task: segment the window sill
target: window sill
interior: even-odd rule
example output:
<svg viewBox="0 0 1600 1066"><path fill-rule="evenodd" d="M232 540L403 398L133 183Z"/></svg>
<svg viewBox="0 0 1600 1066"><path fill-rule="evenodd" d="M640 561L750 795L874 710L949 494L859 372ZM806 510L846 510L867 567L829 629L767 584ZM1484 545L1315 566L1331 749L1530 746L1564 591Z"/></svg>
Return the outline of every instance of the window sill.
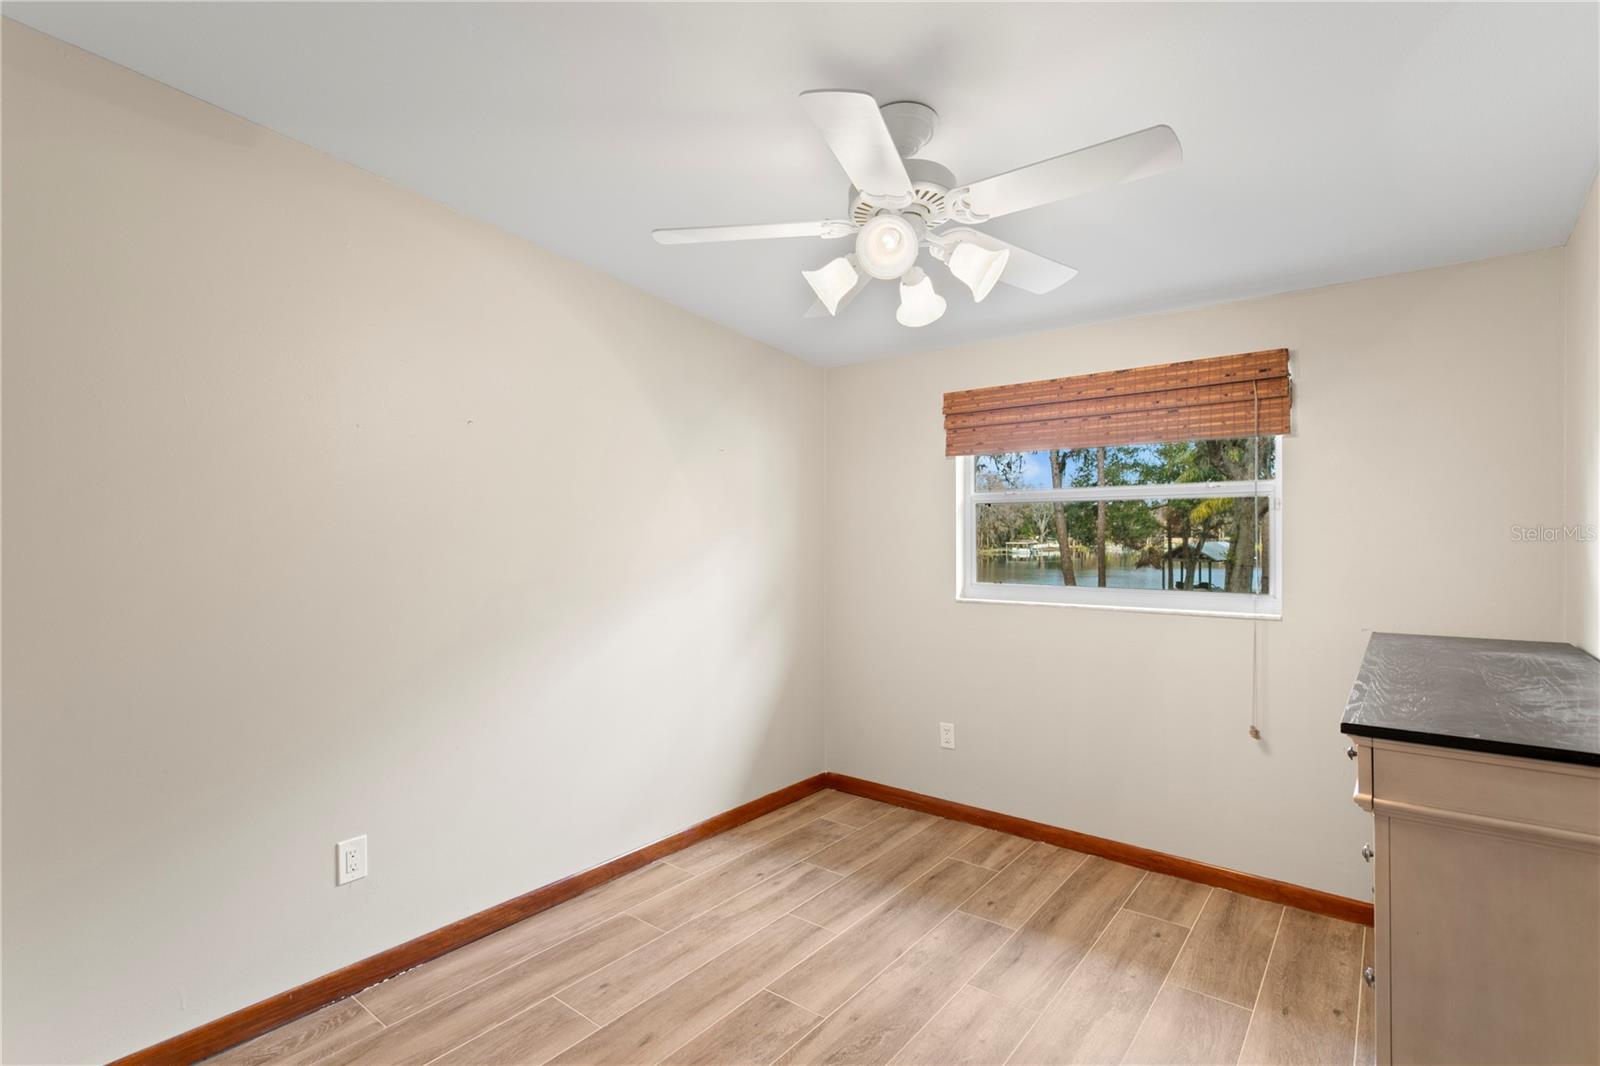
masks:
<svg viewBox="0 0 1600 1066"><path fill-rule="evenodd" d="M1025 598L1020 594L1007 595L995 586L970 586L957 592L956 599L957 603L975 603L1020 606L1056 607L1140 613L1146 613L1270 621L1282 621L1282 608L1279 601L1264 599L1259 609L1242 609L1234 607L1188 607L1169 603L1109 602L1096 602L1085 599L1055 599Z"/></svg>

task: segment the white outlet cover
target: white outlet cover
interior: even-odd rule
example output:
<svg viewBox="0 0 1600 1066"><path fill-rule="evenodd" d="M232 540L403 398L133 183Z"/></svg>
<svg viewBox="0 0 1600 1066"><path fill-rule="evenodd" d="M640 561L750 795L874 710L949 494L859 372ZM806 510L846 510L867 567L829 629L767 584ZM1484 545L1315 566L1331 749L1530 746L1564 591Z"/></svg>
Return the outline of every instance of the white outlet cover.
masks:
<svg viewBox="0 0 1600 1066"><path fill-rule="evenodd" d="M940 741L941 747L948 749L955 749L955 728L953 723L940 723Z"/></svg>
<svg viewBox="0 0 1600 1066"><path fill-rule="evenodd" d="M343 885L367 876L368 869L367 854L367 839L365 834L339 842L336 846L336 885Z"/></svg>

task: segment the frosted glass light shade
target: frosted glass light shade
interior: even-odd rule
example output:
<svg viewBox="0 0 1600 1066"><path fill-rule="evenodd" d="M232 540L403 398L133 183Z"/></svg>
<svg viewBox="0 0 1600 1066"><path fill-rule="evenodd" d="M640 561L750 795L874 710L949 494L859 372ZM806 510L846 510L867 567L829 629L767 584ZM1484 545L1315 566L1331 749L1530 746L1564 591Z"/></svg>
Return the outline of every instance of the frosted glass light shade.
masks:
<svg viewBox="0 0 1600 1066"><path fill-rule="evenodd" d="M855 252L860 268L873 277L882 280L898 279L914 266L917 258L919 241L916 229L900 215L880 214L869 220L857 235Z"/></svg>
<svg viewBox="0 0 1600 1066"><path fill-rule="evenodd" d="M938 320L946 310L947 301L935 292L931 279L919 268L914 267L903 276L900 285L901 302L896 314L897 321L904 326L921 327Z"/></svg>
<svg viewBox="0 0 1600 1066"><path fill-rule="evenodd" d="M981 246L971 241L961 241L949 256L948 265L953 275L964 283L972 292L975 302L982 302L1000 279L1010 256L1010 249L993 250Z"/></svg>
<svg viewBox="0 0 1600 1066"><path fill-rule="evenodd" d="M856 285L859 276L855 263L855 256L847 256L834 259L819 269L801 272L830 316L837 313L840 303Z"/></svg>

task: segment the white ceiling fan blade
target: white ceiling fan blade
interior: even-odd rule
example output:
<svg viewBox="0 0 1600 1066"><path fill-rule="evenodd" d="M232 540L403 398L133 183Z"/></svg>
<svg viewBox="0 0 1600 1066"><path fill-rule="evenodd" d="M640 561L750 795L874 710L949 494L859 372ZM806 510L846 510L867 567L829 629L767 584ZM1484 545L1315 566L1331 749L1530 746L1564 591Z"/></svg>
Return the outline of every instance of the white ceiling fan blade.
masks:
<svg viewBox="0 0 1600 1066"><path fill-rule="evenodd" d="M1011 285L1037 295L1048 293L1073 279L1079 272L1074 268L1021 248L1001 242L995 242L1009 249L1011 253L1000 279L1001 283Z"/></svg>
<svg viewBox="0 0 1600 1066"><path fill-rule="evenodd" d="M884 121L877 102L869 94L853 91L815 90L800 94L801 102L855 187L868 196L889 199L911 196L912 185L903 160Z"/></svg>
<svg viewBox="0 0 1600 1066"><path fill-rule="evenodd" d="M654 229L652 235L658 244L669 245L800 237L831 238L848 236L856 230L852 223L839 220L826 221Z"/></svg>
<svg viewBox="0 0 1600 1066"><path fill-rule="evenodd" d="M1010 253L999 279L1001 283L1008 284L1037 295L1044 295L1071 280L1079 273L1076 269L1014 245L977 230L965 228L942 231L932 239L943 249L952 249L960 241L969 241L994 251L1006 250ZM946 252L941 258L949 258Z"/></svg>
<svg viewBox="0 0 1600 1066"><path fill-rule="evenodd" d="M991 218L1077 196L1097 189L1158 174L1177 167L1182 161L1182 146L1173 130L1163 124L974 182L951 195L963 201L975 217Z"/></svg>

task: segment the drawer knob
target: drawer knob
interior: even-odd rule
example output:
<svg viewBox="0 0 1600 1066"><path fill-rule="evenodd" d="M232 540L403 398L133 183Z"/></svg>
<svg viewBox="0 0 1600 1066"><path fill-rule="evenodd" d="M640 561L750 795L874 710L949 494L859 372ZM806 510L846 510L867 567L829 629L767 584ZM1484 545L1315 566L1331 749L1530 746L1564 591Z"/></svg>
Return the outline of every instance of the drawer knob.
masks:
<svg viewBox="0 0 1600 1066"><path fill-rule="evenodd" d="M1365 982L1369 987L1375 985L1375 973L1373 967L1369 966L1364 968L1363 973L1363 978Z"/></svg>
<svg viewBox="0 0 1600 1066"><path fill-rule="evenodd" d="M1347 757L1353 760L1357 758L1358 752L1354 744L1347 746L1346 753Z"/></svg>
<svg viewBox="0 0 1600 1066"><path fill-rule="evenodd" d="M1362 857L1369 862L1373 859L1375 853L1370 843L1363 843L1361 850Z"/></svg>

